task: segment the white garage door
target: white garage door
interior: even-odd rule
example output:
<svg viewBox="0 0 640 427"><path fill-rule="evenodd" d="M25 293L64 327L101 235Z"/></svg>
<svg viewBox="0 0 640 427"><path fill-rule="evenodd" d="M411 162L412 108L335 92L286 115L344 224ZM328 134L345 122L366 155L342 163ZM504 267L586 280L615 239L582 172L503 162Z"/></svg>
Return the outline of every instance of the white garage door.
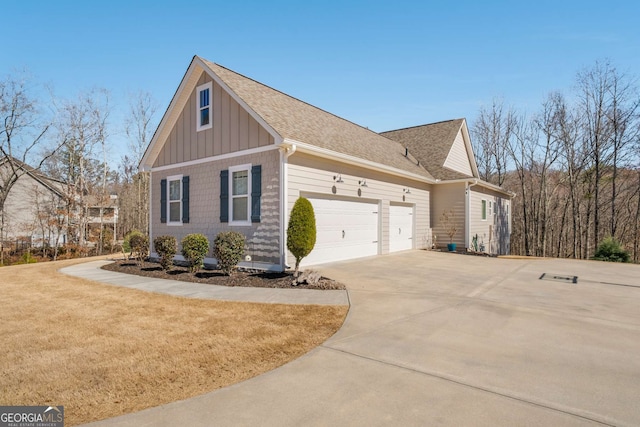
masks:
<svg viewBox="0 0 640 427"><path fill-rule="evenodd" d="M314 208L317 232L316 244L312 252L302 260L301 265L310 265L370 256L378 254L378 204L372 203L315 198L308 198Z"/></svg>
<svg viewBox="0 0 640 427"><path fill-rule="evenodd" d="M389 251L392 252L411 249L413 248L413 207L409 206L401 206L391 205L389 212Z"/></svg>

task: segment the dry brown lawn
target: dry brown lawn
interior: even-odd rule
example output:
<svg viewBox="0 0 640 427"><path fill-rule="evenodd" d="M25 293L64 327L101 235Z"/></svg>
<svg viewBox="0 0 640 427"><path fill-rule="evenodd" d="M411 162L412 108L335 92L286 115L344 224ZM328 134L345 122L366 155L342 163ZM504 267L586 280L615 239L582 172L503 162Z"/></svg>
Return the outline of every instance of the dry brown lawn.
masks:
<svg viewBox="0 0 640 427"><path fill-rule="evenodd" d="M301 306L226 302L180 298L105 285L61 274L57 270L85 259L6 267L0 268L0 402L5 405L65 405L65 425L74 425L115 416L194 396L250 378L275 368L307 352L329 338L344 322L347 306Z"/></svg>

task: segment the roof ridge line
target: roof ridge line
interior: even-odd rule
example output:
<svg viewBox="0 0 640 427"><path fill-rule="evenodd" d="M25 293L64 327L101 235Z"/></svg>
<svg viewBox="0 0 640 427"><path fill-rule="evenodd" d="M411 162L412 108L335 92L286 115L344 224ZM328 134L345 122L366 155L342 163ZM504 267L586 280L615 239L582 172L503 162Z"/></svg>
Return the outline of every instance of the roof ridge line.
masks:
<svg viewBox="0 0 640 427"><path fill-rule="evenodd" d="M379 133L372 130L367 127L340 116L310 103L265 84L245 75L231 69L220 64L200 58L207 62L211 62L213 64L253 82L267 88L279 93L287 97L302 103L344 121L356 126L378 136L388 139Z"/></svg>
<svg viewBox="0 0 640 427"><path fill-rule="evenodd" d="M399 131L412 129L429 126L440 124L457 121L458 120L465 120L465 118L454 118L456 119L451 119L439 121L437 122L429 123L418 125L410 126L402 128L389 130L381 132L379 133L381 134L394 132Z"/></svg>

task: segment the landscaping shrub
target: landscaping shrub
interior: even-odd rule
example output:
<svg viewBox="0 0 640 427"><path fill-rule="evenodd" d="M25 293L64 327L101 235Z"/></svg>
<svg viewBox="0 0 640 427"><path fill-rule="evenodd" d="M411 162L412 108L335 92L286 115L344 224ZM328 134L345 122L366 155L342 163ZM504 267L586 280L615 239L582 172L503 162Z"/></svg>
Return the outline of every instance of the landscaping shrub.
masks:
<svg viewBox="0 0 640 427"><path fill-rule="evenodd" d="M112 253L113 249L113 245L114 237L113 231L109 228L105 228L103 229L102 238L102 251Z"/></svg>
<svg viewBox="0 0 640 427"><path fill-rule="evenodd" d="M148 256L149 244L149 240L148 236L137 230L133 230L128 234L129 238L129 243L131 251L131 254L136 253L136 257L140 263Z"/></svg>
<svg viewBox="0 0 640 427"><path fill-rule="evenodd" d="M164 271L168 270L172 267L173 263L173 258L177 252L177 242L175 236L163 235L157 237L153 240L155 250L160 257L160 263Z"/></svg>
<svg viewBox="0 0 640 427"><path fill-rule="evenodd" d="M22 255L20 264L24 263L25 264L37 263L37 260L31 253L27 251Z"/></svg>
<svg viewBox="0 0 640 427"><path fill-rule="evenodd" d="M206 236L197 233L193 234L189 234L184 237L181 242L182 248L182 254L187 262L190 272L194 273L203 267L204 259L209 250L209 242Z"/></svg>
<svg viewBox="0 0 640 427"><path fill-rule="evenodd" d="M222 232L217 235L214 241L213 255L217 260L219 269L227 275L230 275L240 261L244 252L245 242L245 236L240 233L232 231L227 232Z"/></svg>
<svg viewBox="0 0 640 427"><path fill-rule="evenodd" d="M124 236L122 247L123 254L128 258L129 258L132 252L130 241L131 236L137 233L141 233L137 230L132 230ZM125 254L129 253L129 255Z"/></svg>
<svg viewBox="0 0 640 427"><path fill-rule="evenodd" d="M615 238L611 237L606 237L598 247L593 258L592 259L596 260L614 262L630 262L630 254L622 248L619 242Z"/></svg>
<svg viewBox="0 0 640 427"><path fill-rule="evenodd" d="M296 278L298 274L300 261L312 251L315 245L316 239L316 225L314 211L312 205L307 198L299 197L295 203L290 215L287 231L287 247L296 258L295 271Z"/></svg>

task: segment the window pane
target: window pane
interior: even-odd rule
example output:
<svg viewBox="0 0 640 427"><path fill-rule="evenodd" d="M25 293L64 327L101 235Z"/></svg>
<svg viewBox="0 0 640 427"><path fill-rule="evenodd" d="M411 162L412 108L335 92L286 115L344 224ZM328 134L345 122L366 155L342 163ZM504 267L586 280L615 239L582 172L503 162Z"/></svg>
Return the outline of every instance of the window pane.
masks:
<svg viewBox="0 0 640 427"><path fill-rule="evenodd" d="M233 176L232 195L248 195L248 170L241 171L235 172L234 171Z"/></svg>
<svg viewBox="0 0 640 427"><path fill-rule="evenodd" d="M180 191L181 193L181 184L180 180L174 180L169 182L169 200L180 200L181 198Z"/></svg>
<svg viewBox="0 0 640 427"><path fill-rule="evenodd" d="M245 221L249 218L247 217L248 205L248 197L237 197L233 199L233 208L232 221Z"/></svg>
<svg viewBox="0 0 640 427"><path fill-rule="evenodd" d="M205 89L205 90L200 91L200 108L207 107L209 106L209 89Z"/></svg>
<svg viewBox="0 0 640 427"><path fill-rule="evenodd" d="M209 108L205 108L200 111L201 116L200 117L200 125L203 126L208 125L210 116L209 115Z"/></svg>
<svg viewBox="0 0 640 427"><path fill-rule="evenodd" d="M481 202L481 209L482 219L485 220L486 218L486 202L487 201L483 200Z"/></svg>
<svg viewBox="0 0 640 427"><path fill-rule="evenodd" d="M169 221L172 222L177 222L181 221L181 215L180 208L181 203L179 202L171 202L170 205L170 210Z"/></svg>

